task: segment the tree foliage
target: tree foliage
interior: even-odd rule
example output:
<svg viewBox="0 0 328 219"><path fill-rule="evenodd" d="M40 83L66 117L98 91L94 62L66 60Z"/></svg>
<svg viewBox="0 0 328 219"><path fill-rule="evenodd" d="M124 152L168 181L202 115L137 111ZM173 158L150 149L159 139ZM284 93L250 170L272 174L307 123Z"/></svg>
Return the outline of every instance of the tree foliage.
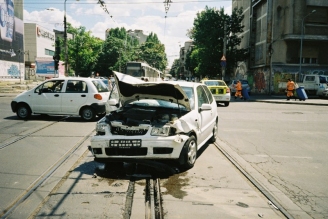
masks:
<svg viewBox="0 0 328 219"><path fill-rule="evenodd" d="M99 39L92 36L90 31L85 31L85 27L73 28L70 24L68 27L68 32L72 34L73 38L68 40L67 45L68 43L68 53L70 70L69 73L70 75L74 71L76 75L88 77L92 71L96 66L99 52L101 48L102 44L102 40Z"/></svg>
<svg viewBox="0 0 328 219"><path fill-rule="evenodd" d="M180 61L179 59L175 59L173 63L169 72L169 74L170 74L174 77L178 78L180 69Z"/></svg>
<svg viewBox="0 0 328 219"><path fill-rule="evenodd" d="M86 77L90 76L92 72L98 72L102 76L109 76L113 74L113 71L125 72L126 63L130 61L143 61L163 71L167 65L167 60L165 52L165 46L159 40L156 34L152 33L148 36L144 44L140 45L138 39L130 35L128 30L127 32L125 28L116 28L110 29L107 39L104 41L98 38L91 36L91 32L86 31L85 27L73 28L68 22L68 27L67 31L74 36L73 38L68 40L68 55L70 74L74 73L78 75ZM66 54L62 51L62 58Z"/></svg>
<svg viewBox="0 0 328 219"><path fill-rule="evenodd" d="M145 43L140 46L140 59L146 62L150 65L162 71L164 71L167 65L167 59L165 51L165 46L159 40L156 34L152 33L147 37L147 38Z"/></svg>
<svg viewBox="0 0 328 219"><path fill-rule="evenodd" d="M242 14L242 9L234 9L231 16L225 14L223 7L219 10L212 8L206 7L204 11L198 13L194 21L192 29L189 30L187 34L194 42L194 47L191 52L187 54L186 68L195 72L195 75L200 76L207 76L215 78L222 78L222 72L221 61L224 51L224 37L225 35L227 40L226 45L226 54L225 54L227 61L226 73L229 74L237 63L239 61L245 60L248 54L247 49L237 49L237 46L241 43L241 38L237 35L243 31L243 27L241 23L244 17ZM226 26L226 32L225 29L225 24Z"/></svg>

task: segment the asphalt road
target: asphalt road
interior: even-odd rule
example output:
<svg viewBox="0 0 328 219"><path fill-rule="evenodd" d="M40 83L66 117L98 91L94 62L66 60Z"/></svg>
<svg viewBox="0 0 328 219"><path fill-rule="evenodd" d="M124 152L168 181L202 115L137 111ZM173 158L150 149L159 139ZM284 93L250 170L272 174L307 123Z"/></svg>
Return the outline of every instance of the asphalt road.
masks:
<svg viewBox="0 0 328 219"><path fill-rule="evenodd" d="M327 144L328 122L328 115L327 106L321 105L277 104L269 104L265 102L244 102L237 100L236 102L232 102L228 108L224 107L219 107L220 123L219 134L220 140L219 144L227 148L244 167L254 177L258 179L294 218L305 218L307 215L311 218L328 218L328 189L327 185L328 175L328 162L327 158L328 152ZM275 100L279 103L287 101L285 100ZM302 212L308 214L300 216Z"/></svg>
<svg viewBox="0 0 328 219"><path fill-rule="evenodd" d="M276 104L287 102L280 97L254 97L249 101L232 100L229 107L218 107L220 118L219 139L215 145L208 145L198 159L195 167L187 172L181 173L162 180L165 214L171 218L191 218L224 216L224 218L284 218L284 216L271 205L268 198L272 197L283 207L292 218L327 218L327 189L325 185L327 168L327 150L325 146L328 119L324 100L293 101L293 104ZM34 116L30 121L20 121L11 111L9 106L11 97L0 95L0 141L2 146L9 142L13 143L0 151L1 170L0 175L1 211L7 206L25 189L61 157L94 130L94 123L85 123L79 118L71 118L58 122L62 117L46 117ZM91 154L87 152L88 141L84 141L82 148L49 180L40 188L13 213L11 218L24 218L41 204L37 217L65 215L69 218L80 217L94 209L94 218L101 218L106 208L100 208L101 200L108 200L108 196L99 197L99 191L107 191L120 184L118 190L124 193L127 184L123 181L99 177L94 179L92 172L98 167L92 160ZM247 178L247 174L265 190L269 195L261 193ZM228 154L235 164L240 166L240 171L222 154L220 150ZM135 202L135 206L142 204L142 186L139 190L139 201ZM47 196L55 188L61 192ZM22 136L27 136L23 141L13 142ZM64 176L69 180L59 183ZM36 132L37 128L46 127ZM72 193L71 188L77 189Z"/></svg>

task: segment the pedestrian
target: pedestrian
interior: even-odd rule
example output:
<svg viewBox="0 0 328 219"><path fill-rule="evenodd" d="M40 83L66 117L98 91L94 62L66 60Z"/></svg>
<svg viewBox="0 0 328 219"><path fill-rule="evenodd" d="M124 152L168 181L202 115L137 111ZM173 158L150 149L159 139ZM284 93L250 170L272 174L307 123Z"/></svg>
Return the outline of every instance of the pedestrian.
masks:
<svg viewBox="0 0 328 219"><path fill-rule="evenodd" d="M237 99L237 97L240 97L240 99L243 99L242 92L242 85L240 81L241 80L237 80L237 82L235 86L236 90L235 95L235 99Z"/></svg>
<svg viewBox="0 0 328 219"><path fill-rule="evenodd" d="M286 87L287 95L286 93L287 97L287 100L291 100L289 99L294 96L295 84L289 77Z"/></svg>

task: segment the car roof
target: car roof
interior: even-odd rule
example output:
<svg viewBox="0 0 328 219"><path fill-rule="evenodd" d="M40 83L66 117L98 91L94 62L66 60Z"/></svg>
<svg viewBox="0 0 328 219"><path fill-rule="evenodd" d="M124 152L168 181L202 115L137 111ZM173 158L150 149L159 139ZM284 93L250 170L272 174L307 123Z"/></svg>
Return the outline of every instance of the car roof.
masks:
<svg viewBox="0 0 328 219"><path fill-rule="evenodd" d="M58 78L52 78L45 81L60 80L76 80L91 81L96 80L100 80L102 79L94 78L78 77L62 77Z"/></svg>

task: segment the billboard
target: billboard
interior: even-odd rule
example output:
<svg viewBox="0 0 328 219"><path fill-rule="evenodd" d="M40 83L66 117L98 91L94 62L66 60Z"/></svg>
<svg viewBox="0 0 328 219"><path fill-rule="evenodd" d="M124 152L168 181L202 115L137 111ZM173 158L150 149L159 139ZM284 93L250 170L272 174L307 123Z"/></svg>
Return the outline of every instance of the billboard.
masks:
<svg viewBox="0 0 328 219"><path fill-rule="evenodd" d="M36 68L35 72L37 76L43 76L47 78L60 77L64 77L64 67L63 62L59 61L58 71L56 72L54 68L54 60L52 59L41 58L37 58L35 61L35 68Z"/></svg>
<svg viewBox="0 0 328 219"><path fill-rule="evenodd" d="M0 0L0 79L19 79L24 76L24 46L23 42L24 34L23 11L23 0Z"/></svg>

